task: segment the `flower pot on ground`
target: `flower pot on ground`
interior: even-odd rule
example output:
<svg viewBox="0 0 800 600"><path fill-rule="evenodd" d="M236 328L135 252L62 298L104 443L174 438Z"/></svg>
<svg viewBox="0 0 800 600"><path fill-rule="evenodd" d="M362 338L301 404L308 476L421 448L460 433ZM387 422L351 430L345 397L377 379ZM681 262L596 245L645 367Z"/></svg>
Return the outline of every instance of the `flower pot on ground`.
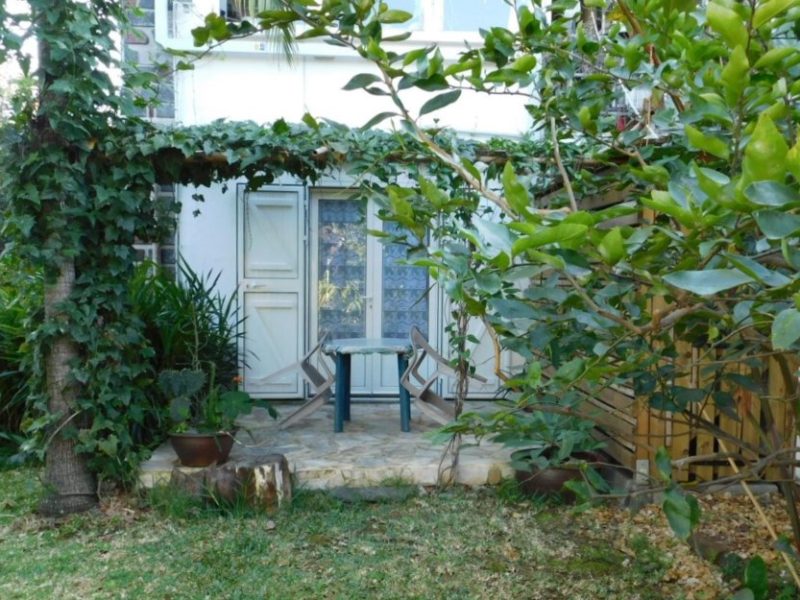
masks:
<svg viewBox="0 0 800 600"><path fill-rule="evenodd" d="M169 434L171 444L182 466L193 467L204 467L214 464L221 464L227 461L234 442L234 433L222 432L214 434L190 433L175 433Z"/></svg>
<svg viewBox="0 0 800 600"><path fill-rule="evenodd" d="M592 465L606 461L601 453L592 451L572 451L564 461L558 458L558 448L552 447L526 449L515 451L511 456L515 475L520 491L529 496L558 496L565 502L575 502L576 494L571 488L584 482L585 478L591 479L598 471L593 469ZM598 481L593 481L593 487L598 487Z"/></svg>
<svg viewBox="0 0 800 600"><path fill-rule="evenodd" d="M173 425L170 435L171 442L182 465L193 467L201 467L224 463L227 459L235 438L235 421L237 417L252 410L252 400L246 392L235 389L225 389L215 381L216 367L211 363L208 374L199 368L162 371L159 376L159 387L168 399L169 417ZM270 408L270 414L274 417L274 410Z"/></svg>

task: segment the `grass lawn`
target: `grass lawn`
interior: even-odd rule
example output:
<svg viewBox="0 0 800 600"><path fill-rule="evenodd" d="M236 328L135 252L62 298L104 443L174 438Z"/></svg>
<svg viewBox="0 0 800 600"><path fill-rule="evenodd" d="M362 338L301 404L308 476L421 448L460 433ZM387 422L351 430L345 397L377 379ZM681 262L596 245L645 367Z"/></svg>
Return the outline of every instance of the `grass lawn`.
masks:
<svg viewBox="0 0 800 600"><path fill-rule="evenodd" d="M413 497L403 501L378 503L343 503L324 494L299 491L293 506L271 516L246 511L203 508L164 492L145 498L117 498L107 501L98 514L74 516L55 525L30 514L41 489L34 469L0 472L0 598L270 598L515 598L534 599L715 597L711 591L687 591L686 583L667 576L677 557L671 550L657 549L648 540L593 518L591 512L576 516L568 508L516 502L493 490L460 490Z"/></svg>

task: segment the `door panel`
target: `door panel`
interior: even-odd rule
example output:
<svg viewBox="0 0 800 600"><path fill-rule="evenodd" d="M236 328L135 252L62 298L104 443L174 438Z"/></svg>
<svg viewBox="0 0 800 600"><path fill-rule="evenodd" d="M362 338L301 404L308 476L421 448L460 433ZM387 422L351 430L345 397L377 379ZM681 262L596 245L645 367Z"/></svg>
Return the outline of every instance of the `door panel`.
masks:
<svg viewBox="0 0 800 600"><path fill-rule="evenodd" d="M299 280L301 271L301 249L297 238L303 207L295 191L253 192L247 194L248 199L245 218L244 279L284 278Z"/></svg>
<svg viewBox="0 0 800 600"><path fill-rule="evenodd" d="M249 393L285 397L295 397L301 394L300 382L296 373L288 373L267 383L261 383L259 379L297 360L302 352L300 332L300 299L297 293L269 293L258 292L244 294L245 331L244 354L246 363L245 372L245 388Z"/></svg>
<svg viewBox="0 0 800 600"><path fill-rule="evenodd" d="M239 269L240 301L244 318L244 332L243 353L245 364L243 371L245 390L259 397L289 398L302 396L305 392L299 374L289 373L279 380L261 381L270 374L297 361L304 351L305 329L305 189L298 186L282 186L249 192L240 187Z"/></svg>

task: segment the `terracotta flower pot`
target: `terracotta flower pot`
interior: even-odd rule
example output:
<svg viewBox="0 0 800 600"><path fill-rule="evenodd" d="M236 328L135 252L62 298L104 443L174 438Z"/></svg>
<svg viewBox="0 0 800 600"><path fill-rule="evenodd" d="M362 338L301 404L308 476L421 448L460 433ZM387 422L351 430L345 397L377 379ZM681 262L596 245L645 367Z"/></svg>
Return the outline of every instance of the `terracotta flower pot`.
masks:
<svg viewBox="0 0 800 600"><path fill-rule="evenodd" d="M530 465L530 470L515 469L515 477L521 491L527 495L559 495L564 502L572 503L576 500L574 492L564 489L564 485L570 481L580 481L582 477L578 464L564 464L541 469L534 465ZM596 462L602 461L602 457L594 452L583 452L579 451L572 454L571 458L577 461ZM523 450L520 454L527 452Z"/></svg>
<svg viewBox="0 0 800 600"><path fill-rule="evenodd" d="M228 433L207 434L191 433L170 433L170 440L173 448L178 456L181 465L189 467L204 467L214 464L222 464L227 460L233 445L234 439L232 435Z"/></svg>

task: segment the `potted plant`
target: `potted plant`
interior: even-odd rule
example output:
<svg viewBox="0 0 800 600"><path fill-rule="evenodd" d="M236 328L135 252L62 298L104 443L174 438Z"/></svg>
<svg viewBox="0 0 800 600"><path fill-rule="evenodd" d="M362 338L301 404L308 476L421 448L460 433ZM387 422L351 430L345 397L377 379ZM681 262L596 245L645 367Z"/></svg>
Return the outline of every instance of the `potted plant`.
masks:
<svg viewBox="0 0 800 600"><path fill-rule="evenodd" d="M529 495L559 495L564 501L571 502L575 500L574 490L578 487L583 487L582 482L587 479L592 487L607 490L605 482L591 465L604 462L603 456L598 452L604 445L593 436L595 423L586 419L541 411L535 410L529 412L525 411L520 420L528 423L518 430L495 436L493 440L517 447L524 446L511 454L511 463L521 491Z"/></svg>
<svg viewBox="0 0 800 600"><path fill-rule="evenodd" d="M575 497L574 489L588 494L590 488L608 491L604 478L590 465L604 462L604 456L598 452L604 444L594 436L595 422L581 416L578 409L583 399L576 393L567 392L559 396L543 393L540 389L537 393L523 396L515 401L498 401L497 405L504 408L485 414L471 412L462 414L456 422L443 428L443 432L475 435L479 440L484 438L516 449L511 455L511 463L521 490L528 495L558 495L565 501L573 501Z"/></svg>
<svg viewBox="0 0 800 600"><path fill-rule="evenodd" d="M159 387L168 400L168 413L173 425L169 435L173 447L182 465L192 467L200 467L226 462L234 441L236 417L251 410L252 402L248 393L235 389L223 389L215 380L216 366L212 363L207 374L199 368L161 371L158 379Z"/></svg>

